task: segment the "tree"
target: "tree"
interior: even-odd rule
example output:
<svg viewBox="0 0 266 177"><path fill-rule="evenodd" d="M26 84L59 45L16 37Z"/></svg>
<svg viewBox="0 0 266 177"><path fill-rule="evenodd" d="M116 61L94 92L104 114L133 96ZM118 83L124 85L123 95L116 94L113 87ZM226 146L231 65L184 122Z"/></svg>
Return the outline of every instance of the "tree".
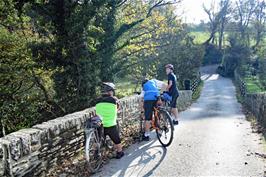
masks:
<svg viewBox="0 0 266 177"><path fill-rule="evenodd" d="M113 57L118 49L115 47L118 40L126 33L143 22L147 19L151 17L154 10L161 7L181 2L179 1L172 0L165 1L167 0L159 0L151 1L147 3L140 1L135 1L127 0L123 1L117 0L112 0L107 4L109 10L106 21L104 24L103 28L106 32L105 40L99 47L100 51L100 58L102 59L101 64L101 68L105 68L101 72L100 76L102 81L109 81L113 80L113 78L116 68L113 67L114 58ZM116 13L119 8L125 8L134 4L138 4L138 3L143 5L144 7L142 11L142 15L138 16L138 18L134 18L132 21L119 24L119 26L115 23L117 20ZM128 46L128 41L124 41L126 42L117 48L125 47L127 44Z"/></svg>
<svg viewBox="0 0 266 177"><path fill-rule="evenodd" d="M254 0L238 0L236 3L236 11L235 20L237 20L238 25L238 29L240 33L240 39L246 47L250 45L250 36L248 32L248 28L252 19L252 17L255 11L256 7L256 1Z"/></svg>
<svg viewBox="0 0 266 177"><path fill-rule="evenodd" d="M207 8L203 3L203 8L206 13L208 16L209 20L209 24L210 36L204 43L206 45L208 45L211 41L212 45L214 43L215 35L217 31L219 24L220 20L220 16L219 12L215 12L215 3L216 2L212 1L210 8Z"/></svg>
<svg viewBox="0 0 266 177"><path fill-rule="evenodd" d="M229 13L229 9L230 3L229 5L230 1L228 0L221 0L220 3L219 8L220 6L220 12L221 16L219 27L219 40L218 47L220 51L222 49L222 45L224 37L225 26L227 22L228 21L227 16Z"/></svg>
<svg viewBox="0 0 266 177"><path fill-rule="evenodd" d="M222 42L223 38L225 25L226 21L226 18L228 14L229 4L229 0L221 0L219 3L218 9L216 13L215 9L216 5L214 1L212 1L210 8L207 8L204 4L203 7L204 11L206 12L209 18L209 23L210 37L203 43L206 45L208 45L210 41L214 44L215 36L216 32L220 31L219 32L219 47L220 51L222 47Z"/></svg>
<svg viewBox="0 0 266 177"><path fill-rule="evenodd" d="M56 1L32 2L31 5L31 16L38 33L42 37L38 42L33 44L32 47L34 57L39 64L43 67L54 70L53 76L55 95L54 99L56 103L59 112L63 114L83 109L88 107L96 96L96 87L99 80L97 76L97 58L94 58L95 54L95 49L94 42L98 41L94 36L88 36L96 32L98 28L95 24L94 19L98 13L103 13L106 6L105 1L91 1L87 0L83 1L77 1L55 0Z"/></svg>
<svg viewBox="0 0 266 177"><path fill-rule="evenodd" d="M98 89L102 81L110 81L121 78L132 78L138 81L145 76L156 77L165 75L160 71L167 62L175 64L181 81L185 78L193 78L197 72L201 58L202 51L200 47L194 44L185 26L175 13L175 4L181 2L173 0L151 0L147 1L137 0L85 0L81 1L77 0L71 1L63 0L43 1L21 0L5 0L0 2L0 28L1 82L0 87L1 123L4 134L44 121L92 106L96 97L99 93Z"/></svg>
<svg viewBox="0 0 266 177"><path fill-rule="evenodd" d="M253 24L254 26L253 30L255 31L255 40L256 42L255 45L251 48L255 49L259 46L262 41L266 31L265 27L266 25L266 2L264 1L258 1L254 12L254 16L255 16Z"/></svg>

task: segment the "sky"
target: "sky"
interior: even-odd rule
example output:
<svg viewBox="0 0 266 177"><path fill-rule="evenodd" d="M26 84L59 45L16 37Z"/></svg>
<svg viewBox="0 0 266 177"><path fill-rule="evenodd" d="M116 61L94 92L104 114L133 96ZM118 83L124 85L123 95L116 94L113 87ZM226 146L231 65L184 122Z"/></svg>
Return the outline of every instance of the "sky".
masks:
<svg viewBox="0 0 266 177"><path fill-rule="evenodd" d="M178 14L182 14L183 20L188 23L200 23L200 20L208 21L208 17L204 11L202 6L204 2L204 5L205 3L206 7L209 7L212 1L213 0L183 0L182 4L181 5L178 9Z"/></svg>

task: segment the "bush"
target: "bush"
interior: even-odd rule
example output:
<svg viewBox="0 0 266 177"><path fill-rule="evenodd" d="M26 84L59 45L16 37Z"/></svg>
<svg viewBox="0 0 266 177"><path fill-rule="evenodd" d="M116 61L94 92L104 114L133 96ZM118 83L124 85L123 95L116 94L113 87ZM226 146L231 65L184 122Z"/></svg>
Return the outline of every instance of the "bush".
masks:
<svg viewBox="0 0 266 177"><path fill-rule="evenodd" d="M241 75L244 75L246 70L246 64L250 58L251 54L251 52L250 48L238 43L233 39L230 40L230 45L229 47L225 49L225 54L224 54L222 63L223 73L224 76L230 77L234 76L234 72L237 67L239 68L239 71Z"/></svg>
<svg viewBox="0 0 266 177"><path fill-rule="evenodd" d="M206 46L205 53L203 60L203 65L216 64L220 64L222 60L222 56L223 56L221 51L213 44L210 44Z"/></svg>
<svg viewBox="0 0 266 177"><path fill-rule="evenodd" d="M259 76L261 84L264 88L266 91L266 59L262 60L259 62Z"/></svg>

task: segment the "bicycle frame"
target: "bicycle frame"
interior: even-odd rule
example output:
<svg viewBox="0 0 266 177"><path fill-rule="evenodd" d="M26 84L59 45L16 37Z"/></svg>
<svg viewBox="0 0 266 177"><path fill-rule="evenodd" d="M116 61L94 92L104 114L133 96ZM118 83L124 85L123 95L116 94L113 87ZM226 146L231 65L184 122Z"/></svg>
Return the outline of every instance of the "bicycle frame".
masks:
<svg viewBox="0 0 266 177"><path fill-rule="evenodd" d="M161 108L157 107L154 107L154 116L152 118L152 123L151 121L152 127L153 129L158 130L159 130L158 126L154 123L156 123L156 121L160 121L159 117L158 113L159 115L159 109Z"/></svg>
<svg viewBox="0 0 266 177"><path fill-rule="evenodd" d="M161 144L165 147L169 146L172 143L173 139L173 131L174 129L172 120L170 114L168 110L170 109L169 104L169 102L163 101L161 102L157 102L156 106L153 107L153 114L151 122L151 129L155 130L157 135L157 137ZM138 138L140 142L141 141L142 141L143 134L145 133L145 127L144 122L145 120L143 114L141 114L140 117L140 129ZM165 132L165 135L164 135L166 139L166 136L169 137L169 142L167 143L164 142L161 138L163 132ZM169 127L170 129L170 136L166 134L167 133L169 132ZM168 122L170 124L164 124ZM160 97L157 98L160 99ZM160 116L162 115L163 117Z"/></svg>
<svg viewBox="0 0 266 177"><path fill-rule="evenodd" d="M168 109L170 109L168 105L170 103L164 102L164 104L163 102L164 106L156 106L152 109L154 110L153 115L151 122L151 125L153 129L157 130L159 129L157 125L155 124L157 119L157 121L160 121L159 116L159 112L162 108L163 109L169 112ZM142 114L142 118L143 120L143 116Z"/></svg>

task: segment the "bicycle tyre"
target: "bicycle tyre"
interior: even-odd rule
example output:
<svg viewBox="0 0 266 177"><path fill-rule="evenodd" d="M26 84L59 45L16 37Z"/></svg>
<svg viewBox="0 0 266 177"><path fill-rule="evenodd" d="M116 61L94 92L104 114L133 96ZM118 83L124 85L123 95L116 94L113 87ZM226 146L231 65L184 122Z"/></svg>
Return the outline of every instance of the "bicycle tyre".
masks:
<svg viewBox="0 0 266 177"><path fill-rule="evenodd" d="M156 131L157 137L159 141L162 145L163 147L167 147L171 144L173 140L174 128L173 122L170 115L167 111L162 109L162 110L159 111L159 115L161 120L159 121L166 121L170 126L170 137L168 142L167 143L163 142L161 138L162 138L162 136L158 129L156 129ZM161 128L158 126L157 124L158 128Z"/></svg>
<svg viewBox="0 0 266 177"><path fill-rule="evenodd" d="M100 142L98 140L96 135L96 131L95 130L91 130L86 137L85 148L85 154L88 165L89 171L92 173L96 173L99 169L102 163L102 155ZM93 148L95 149L92 149Z"/></svg>

